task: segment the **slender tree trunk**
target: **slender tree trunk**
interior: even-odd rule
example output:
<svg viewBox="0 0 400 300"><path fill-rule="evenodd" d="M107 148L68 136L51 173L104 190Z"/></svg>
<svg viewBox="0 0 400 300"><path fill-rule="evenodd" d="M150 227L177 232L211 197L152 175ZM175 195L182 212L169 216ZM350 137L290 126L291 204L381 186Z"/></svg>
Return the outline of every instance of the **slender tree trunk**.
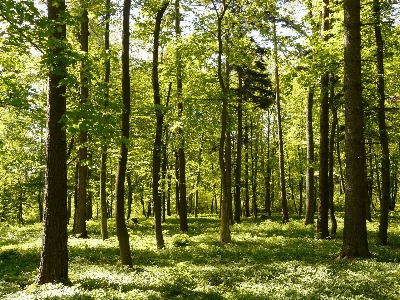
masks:
<svg viewBox="0 0 400 300"><path fill-rule="evenodd" d="M170 216L171 216L171 198L172 182L172 175L170 175L172 174L168 175L168 186L167 203L167 215Z"/></svg>
<svg viewBox="0 0 400 300"><path fill-rule="evenodd" d="M175 152L175 175L176 179L175 188L175 198L176 212L180 217L180 179L179 156L179 150ZM186 198L186 195L185 196Z"/></svg>
<svg viewBox="0 0 400 300"><path fill-rule="evenodd" d="M315 210L314 191L315 186L314 181L314 147L312 119L312 113L314 93L313 88L309 88L307 101L306 120L307 118L306 127L307 153L306 183L306 204L305 225L314 224L314 214Z"/></svg>
<svg viewBox="0 0 400 300"><path fill-rule="evenodd" d="M101 159L100 182L100 191L101 213L101 231L102 239L104 240L108 239L107 214L107 196L106 192L107 178L107 162L108 150L107 145L105 141L107 137L103 137L104 146L102 146ZM111 5L110 0L106 0L105 30L105 52L107 56L105 63L105 76L104 80L105 86L105 96L104 107L107 108L109 99L109 87L111 68L110 58L109 58L108 54L110 46L110 29L111 9ZM107 124L107 118L103 121Z"/></svg>
<svg viewBox="0 0 400 300"><path fill-rule="evenodd" d="M331 111L332 115L332 119L330 135L329 142L329 167L328 171L329 177L328 183L329 191L329 212L331 223L330 233L332 236L336 235L337 227L337 223L335 215L334 202L334 154L335 142L336 130L338 123L337 110L334 103L335 97L334 86L335 82L335 78L333 74L331 76L330 91L329 104Z"/></svg>
<svg viewBox="0 0 400 300"><path fill-rule="evenodd" d="M62 282L68 281L68 252L67 243L68 239L67 228L67 173L66 154L67 148L63 117L66 111L66 87L63 83L67 75L67 67L64 60L66 33L66 24L63 22L57 25L58 30L49 30L49 40L53 46L49 48L46 57L51 58L50 73L48 79L47 114L46 171L45 179L44 208L44 217L41 255L40 260L39 273L36 279L36 284L43 284L57 281ZM63 20L66 8L64 0L60 0L55 3L51 0L48 0L47 4L48 14L48 19L53 22L57 20Z"/></svg>
<svg viewBox="0 0 400 300"><path fill-rule="evenodd" d="M282 123L280 101L280 88L278 62L278 55L277 42L276 27L275 18L273 22L274 40L274 51L275 73L275 82L276 104L277 121L278 133L279 155L280 186L281 197L282 207L282 222L285 223L289 221L288 208L287 202L286 187L285 177L284 154L284 149L282 129Z"/></svg>
<svg viewBox="0 0 400 300"><path fill-rule="evenodd" d="M344 86L345 108L346 144L346 184L345 207L343 238L343 245L339 257L344 257L371 256L368 247L365 213L365 193L360 191L365 191L366 186L364 173L365 169L365 161L364 128L361 77L361 36L360 29L361 25L360 16L360 0L344 0Z"/></svg>
<svg viewBox="0 0 400 300"><path fill-rule="evenodd" d="M199 188L201 177L201 172L202 156L203 146L204 136L204 132L202 135L200 149L199 148L198 161L198 166L196 182L195 204L194 214L196 219L198 215L198 210L199 192Z"/></svg>
<svg viewBox="0 0 400 300"><path fill-rule="evenodd" d="M235 186L234 203L235 211L234 216L234 220L237 224L241 222L241 188L242 156L242 150L243 128L243 110L242 95L239 96L237 111L238 118L237 145L236 161L235 176ZM243 70L239 68L239 85L238 87L241 92L243 88Z"/></svg>
<svg viewBox="0 0 400 300"><path fill-rule="evenodd" d="M245 129L245 151L246 149L245 156L245 192L244 211L244 215L246 218L250 217L250 204L249 185L249 138L248 127L246 124Z"/></svg>
<svg viewBox="0 0 400 300"><path fill-rule="evenodd" d="M169 2L164 2L157 12L155 23L154 35L153 58L152 79L154 96L154 100L156 119L156 131L153 152L153 191L154 213L154 222L155 234L158 248L162 248L165 246L163 237L161 221L161 196L159 188L161 165L162 136L163 126L163 112L161 108L161 102L158 71L159 57L159 37L161 29L161 23L164 13L168 6Z"/></svg>
<svg viewBox="0 0 400 300"><path fill-rule="evenodd" d="M390 197L390 156L388 142L388 137L385 118L385 93L384 70L384 64L383 41L381 30L381 13L380 2L377 0L373 0L373 11L375 15L375 37L377 49L377 58L378 80L377 88L378 92L379 100L378 112L379 132L382 156L381 160L382 188L382 200L380 204L380 215L379 236L380 244L387 245L388 216Z"/></svg>
<svg viewBox="0 0 400 300"><path fill-rule="evenodd" d="M130 172L128 172L126 173L128 192L127 210L126 220L129 220L131 217L132 208L133 196L133 192L132 181Z"/></svg>
<svg viewBox="0 0 400 300"><path fill-rule="evenodd" d="M42 194L41 190L39 190L37 198L38 205L39 211L39 220L42 224L43 220L43 203Z"/></svg>
<svg viewBox="0 0 400 300"><path fill-rule="evenodd" d="M268 109L267 129L267 165L265 182L266 184L266 191L265 206L265 210L269 217L271 217L271 166L271 162L270 164L271 155L270 150L271 152L270 139L270 112Z"/></svg>
<svg viewBox="0 0 400 300"><path fill-rule="evenodd" d="M78 234L82 238L87 238L86 220L87 190L87 179L88 169L87 165L88 153L87 145L88 135L87 130L80 129L79 138L79 153L78 186L78 200L77 205L75 234ZM81 25L81 32L80 37L81 51L85 53L85 56L81 62L80 73L80 79L81 83L80 92L80 102L81 110L84 111L88 98L88 80L87 76L86 63L88 52L88 38L89 34L88 27L88 10L85 8L81 16L82 20ZM82 121L85 122L85 117L82 116Z"/></svg>
<svg viewBox="0 0 400 300"><path fill-rule="evenodd" d="M222 69L223 44L222 39L222 21L227 8L225 1L223 3L223 11L220 13L217 12L217 30L218 52L218 79L221 91L222 91L222 102L221 125L221 131L219 147L219 160L221 175L221 181L222 195L220 207L221 211L221 218L220 235L219 240L222 242L231 242L231 236L229 224L229 200L230 186L228 186L227 170L227 161L229 157L227 157L226 149L231 145L227 145L230 140L228 140L229 131L227 130L228 108L228 93L226 85L224 81Z"/></svg>
<svg viewBox="0 0 400 300"><path fill-rule="evenodd" d="M179 158L179 198L180 202L179 205L180 227L180 231L184 232L188 232L187 211L186 181L186 162L184 146L184 134L183 129L181 126L179 129L179 148L178 152ZM182 92L182 68L181 51L182 50L178 49L176 54L177 74L177 87L178 115L181 120L182 118L183 111ZM176 38L180 43L181 35L181 31L180 20L181 16L180 11L180 5L179 0L175 0L175 14L176 12L175 27Z"/></svg>
<svg viewBox="0 0 400 300"><path fill-rule="evenodd" d="M319 159L320 160L319 167L319 198L318 209L317 230L319 238L324 239L329 236L328 224L329 202L329 176L328 172L329 162L329 74L327 70L322 74L321 81L321 90L320 119L320 136ZM327 32L329 29L329 0L323 0L322 15L321 37L322 43L327 43L329 39Z"/></svg>
<svg viewBox="0 0 400 300"><path fill-rule="evenodd" d="M118 166L116 175L115 196L115 212L116 230L120 251L121 264L132 267L132 259L130 250L129 237L125 221L124 208L125 210L124 193L125 189L124 186L126 173L128 153L127 142L129 138L129 127L130 105L130 85L129 62L129 23L131 4L131 0L124 0L123 15L122 51L122 97L124 109L122 114L121 137L125 140L121 143L120 148Z"/></svg>

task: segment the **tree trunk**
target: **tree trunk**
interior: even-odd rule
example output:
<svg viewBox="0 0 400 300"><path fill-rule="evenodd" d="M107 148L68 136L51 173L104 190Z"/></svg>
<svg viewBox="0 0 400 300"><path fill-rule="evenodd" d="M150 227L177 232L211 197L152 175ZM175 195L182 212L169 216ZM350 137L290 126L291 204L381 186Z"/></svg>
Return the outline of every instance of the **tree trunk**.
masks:
<svg viewBox="0 0 400 300"><path fill-rule="evenodd" d="M271 155L270 150L271 152L270 145L270 112L268 109L267 126L267 165L265 182L266 184L266 191L265 206L265 210L269 217L271 217L271 172L272 172L270 163Z"/></svg>
<svg viewBox="0 0 400 300"><path fill-rule="evenodd" d="M184 232L188 232L187 211L186 181L186 162L184 146L184 136L183 129L181 126L179 129L179 148L178 152L179 160L179 205L180 227L180 231ZM182 94L182 69L181 52L179 48L176 54L177 74L176 78L177 82L177 91L178 111L178 115L181 120L182 118L183 109ZM181 38L181 33L180 20L181 16L180 11L180 5L179 0L175 0L175 12L176 14L175 25L176 38L179 42Z"/></svg>
<svg viewBox="0 0 400 300"><path fill-rule="evenodd" d="M130 250L129 237L125 221L124 208L125 208L124 197L125 188L124 187L126 173L128 152L127 144L129 139L129 127L130 105L130 85L129 62L129 20L130 16L131 0L124 0L123 15L122 51L122 97L124 109L122 115L121 136L122 140L120 147L118 166L116 175L115 196L115 212L116 230L120 251L121 264L132 267L132 259Z"/></svg>
<svg viewBox="0 0 400 300"><path fill-rule="evenodd" d="M277 42L276 27L275 18L273 24L274 37L273 42L274 42L274 46L275 78L276 107L277 119L278 134L279 156L279 160L280 182L280 187L282 207L282 222L285 223L289 221L288 208L287 202L286 187L285 177L284 154L284 146L283 141L281 113L280 100L280 90L278 62L278 55Z"/></svg>
<svg viewBox="0 0 400 300"><path fill-rule="evenodd" d="M161 102L158 70L159 58L158 60L159 52L159 37L161 29L161 23L163 15L168 6L169 2L164 2L157 12L155 21L153 53L153 59L152 78L154 97L154 102L156 118L156 129L153 153L153 191L154 213L154 224L157 247L162 248L165 246L162 232L161 205L161 196L159 188L161 165L161 159L163 124L163 112L161 108Z"/></svg>
<svg viewBox="0 0 400 300"><path fill-rule="evenodd" d="M87 168L88 151L87 146L88 134L86 129L80 129L79 138L79 153L78 186L78 197L76 217L76 225L74 233L79 235L82 238L87 238L86 219L87 191L87 182L88 166ZM88 52L88 39L89 35L88 26L88 12L85 8L81 16L82 20L81 25L80 37L81 51L85 53L85 56L81 62L80 73L80 109L84 112L88 97L88 79L86 67L86 63ZM82 116L82 122L85 122L85 117Z"/></svg>
<svg viewBox="0 0 400 300"><path fill-rule="evenodd" d="M238 119L237 132L237 150L236 157L235 180L235 186L234 203L235 211L234 216L234 220L237 224L241 222L241 183L242 161L242 150L243 128L243 110L242 95L239 95L237 110ZM239 73L238 75L239 79L239 83L238 89L241 91L243 88L243 70L239 68Z"/></svg>
<svg viewBox="0 0 400 300"><path fill-rule="evenodd" d="M37 198L38 205L39 211L39 220L42 224L43 220L43 207L42 194L41 190L39 190Z"/></svg>
<svg viewBox="0 0 400 300"><path fill-rule="evenodd" d="M361 67L360 0L344 0L344 86L345 108L346 144L346 184L345 207L343 238L343 245L339 257L344 257L371 256L368 247L365 212L365 193L360 191L365 191L366 186L364 173L365 169L365 161L364 128L361 77Z"/></svg>
<svg viewBox="0 0 400 300"><path fill-rule="evenodd" d="M335 82L335 78L333 74L331 75L330 90L329 104L331 111L332 115L332 119L330 135L329 142L329 167L328 171L329 203L329 212L331 223L330 233L332 236L336 235L337 227L337 222L335 217L334 202L334 154L335 142L336 130L338 123L337 110L334 103L335 97L334 86Z"/></svg>
<svg viewBox="0 0 400 300"><path fill-rule="evenodd" d="M229 224L229 194L231 193L228 178L227 176L229 164L227 161L229 157L227 157L226 149L230 146L230 133L227 129L228 109L228 93L226 85L224 81L222 69L223 44L222 39L222 21L227 8L225 1L223 3L223 10L219 14L217 11L217 30L218 52L218 79L222 95L221 131L219 146L219 160L221 176L221 181L222 195L220 207L221 211L221 217L220 234L219 241L228 243L231 242L231 236Z"/></svg>
<svg viewBox="0 0 400 300"><path fill-rule="evenodd" d="M50 66L50 73L48 79L47 116L46 170L45 182L44 209L44 217L41 255L40 260L39 273L36 279L36 284L42 284L54 282L64 282L68 281L68 252L67 243L68 239L67 228L67 193L66 134L64 128L65 124L63 118L66 111L66 87L63 83L67 75L67 67L65 63L64 52L66 33L66 24L62 22L56 25L58 29L48 31L50 35L49 40L53 46L49 48L46 54L47 59L51 59ZM53 4L53 0L48 0L47 4L48 14L48 19L53 22L57 20L63 20L66 8L64 0L60 0Z"/></svg>
<svg viewBox="0 0 400 300"><path fill-rule="evenodd" d="M245 129L245 151L246 149L245 156L245 192L244 211L244 215L246 218L250 217L250 204L249 185L249 138L248 127L246 124Z"/></svg>
<svg viewBox="0 0 400 300"><path fill-rule="evenodd" d="M180 214L180 179L179 156L179 150L175 152L175 175L176 179L175 188L175 200L176 212L179 216Z"/></svg>
<svg viewBox="0 0 400 300"><path fill-rule="evenodd" d="M101 159L100 182L100 192L101 214L101 231L102 239L104 240L108 239L107 214L107 196L106 192L107 178L107 162L108 150L106 142L106 137L103 137L104 146L102 146ZM104 80L105 86L105 96L104 107L107 108L109 99L109 87L111 68L111 63L108 54L110 46L110 29L111 9L111 5L110 0L106 0L105 32L105 52L107 56L105 63L105 76ZM107 118L104 121L106 125L108 122Z"/></svg>
<svg viewBox="0 0 400 300"><path fill-rule="evenodd" d="M133 192L132 181L130 172L127 172L126 176L127 180L128 193L127 210L126 220L129 220L131 217L132 208L133 196Z"/></svg>
<svg viewBox="0 0 400 300"><path fill-rule="evenodd" d="M379 99L378 113L379 133L382 156L381 160L382 188L382 199L380 203L380 214L379 237L380 244L387 245L388 217L390 197L390 156L388 142L388 137L385 119L385 93L384 70L384 64L383 41L381 30L381 13L380 2L377 0L373 0L373 11L375 15L375 37L377 49L377 59L378 79L377 88Z"/></svg>
<svg viewBox="0 0 400 300"><path fill-rule="evenodd" d="M307 101L306 118L306 129L307 151L307 157L306 180L306 202L305 225L314 224L314 214L315 210L314 191L315 186L314 181L314 145L312 119L312 115L313 101L314 93L313 88L309 88Z"/></svg>
<svg viewBox="0 0 400 300"><path fill-rule="evenodd" d="M319 167L319 199L318 208L317 231L319 238L324 239L329 236L328 224L329 202L329 176L328 172L329 162L329 74L327 70L322 74L321 81L321 96L320 113L320 136L319 159L320 160ZM327 32L329 29L329 0L323 0L322 15L321 37L322 43L327 43L329 39Z"/></svg>

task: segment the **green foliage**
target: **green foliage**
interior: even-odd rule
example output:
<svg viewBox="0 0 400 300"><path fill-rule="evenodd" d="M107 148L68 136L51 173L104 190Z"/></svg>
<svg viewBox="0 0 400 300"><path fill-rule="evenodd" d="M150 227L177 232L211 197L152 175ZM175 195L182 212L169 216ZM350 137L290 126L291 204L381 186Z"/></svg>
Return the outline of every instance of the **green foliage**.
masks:
<svg viewBox="0 0 400 300"><path fill-rule="evenodd" d="M190 237L186 234L177 234L172 237L172 242L173 246L177 247L181 247L188 246L190 242Z"/></svg>
<svg viewBox="0 0 400 300"><path fill-rule="evenodd" d="M70 272L71 285L49 284L38 286L34 284L39 258L41 224L36 224L23 227L0 224L0 298L9 299L396 299L400 296L398 288L400 247L400 215L394 212L391 216L389 231L392 246L380 246L375 243L379 224L375 221L368 225L370 244L374 259L336 260L341 246L343 219L339 217L339 228L337 239L327 240L314 240L314 226L304 227L302 220L294 220L286 224L281 224L279 215L273 215L272 219L262 220L246 219L232 227L233 244L220 244L217 239L219 220L212 217L189 218L190 228L189 235L179 234L179 219L169 218L163 226L167 245L171 246L159 251L155 247L151 220L140 219L138 224L130 229L133 264L134 268L120 268L118 244L112 225L110 229L111 239L101 241L99 222L88 221L89 239L79 239L71 236L69 240ZM173 242L185 240L186 247L176 246Z"/></svg>

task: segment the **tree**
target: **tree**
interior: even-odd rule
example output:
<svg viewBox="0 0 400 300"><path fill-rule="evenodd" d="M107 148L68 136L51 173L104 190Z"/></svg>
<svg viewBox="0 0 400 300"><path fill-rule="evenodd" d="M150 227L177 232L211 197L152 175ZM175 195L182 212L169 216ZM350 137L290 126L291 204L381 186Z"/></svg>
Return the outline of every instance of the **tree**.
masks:
<svg viewBox="0 0 400 300"><path fill-rule="evenodd" d="M386 123L385 108L385 91L384 68L384 61L383 44L384 46L381 30L381 10L379 1L375 0L373 2L373 11L375 19L375 23L374 27L376 46L376 54L378 74L377 90L379 101L378 112L379 134L382 155L381 162L381 171L382 185L381 189L382 195L380 205L380 214L379 239L381 244L386 245L387 243L388 217L390 197L390 158L388 138Z"/></svg>
<svg viewBox="0 0 400 300"><path fill-rule="evenodd" d="M275 68L274 66L275 80L276 112L277 116L278 138L279 159L280 183L280 187L282 206L282 222L285 223L289 221L287 201L286 190L285 170L284 163L284 150L282 128L282 121L280 99L280 83L279 78L278 55L277 41L276 26L276 21L274 17L273 23L273 27L274 35L273 39L274 45L274 60Z"/></svg>
<svg viewBox="0 0 400 300"><path fill-rule="evenodd" d="M85 127L85 117L82 117L82 122L79 133L79 139L78 184L78 198L76 210L76 219L75 234L80 234L80 237L87 238L86 219L87 193L88 165L87 166L88 152L87 143L88 137L88 133ZM80 105L82 110L85 110L85 106L88 100L89 95L87 67L87 60L89 40L89 30L88 13L87 8L84 8L81 17L82 19L81 24L80 37L81 51L85 53L81 61L80 74Z"/></svg>
<svg viewBox="0 0 400 300"><path fill-rule="evenodd" d="M108 149L106 139L106 137L103 138L104 145L102 146L101 159L100 182L100 194L101 216L101 234L103 240L108 239L107 216L107 201L106 196L107 174L107 163ZM111 65L110 58L108 54L110 47L110 33L111 5L110 0L106 0L105 30L104 39L105 51L106 55L104 84L105 83L104 107L107 108L109 99L109 85L110 81ZM107 117L104 121L105 124L107 124Z"/></svg>
<svg viewBox="0 0 400 300"><path fill-rule="evenodd" d="M314 224L315 201L314 196L314 142L313 138L312 115L314 92L313 88L309 88L308 93L307 101L306 118L306 128L307 150L307 159L306 182L306 204L305 225Z"/></svg>
<svg viewBox="0 0 400 300"><path fill-rule="evenodd" d="M163 124L164 113L161 106L161 100L159 82L158 66L159 64L159 39L161 28L161 24L162 18L169 4L169 1L164 1L158 10L156 15L154 33L153 55L152 78L154 98L154 103L156 118L156 130L153 151L153 187L154 215L154 225L157 244L157 248L162 248L165 246L162 232L161 220L161 195L159 190L159 186L161 166L161 159L163 143L162 144Z"/></svg>
<svg viewBox="0 0 400 300"><path fill-rule="evenodd" d="M68 280L68 252L67 243L68 239L67 230L67 181L66 148L66 135L62 119L66 111L66 88L65 81L67 74L67 66L65 61L66 33L66 25L65 16L66 8L64 0L56 1L48 0L47 4L49 25L49 35L48 39L50 47L47 50L45 58L49 65L48 86L47 111L47 119L46 166L44 204L44 219L41 256L38 276L35 283L42 284L58 281L64 282Z"/></svg>
<svg viewBox="0 0 400 300"><path fill-rule="evenodd" d="M365 160L364 127L361 78L361 36L360 29L361 25L360 16L360 0L344 0L344 84L346 139L346 186L343 243L339 257L346 258L361 256L365 257L370 256L368 246L365 213L365 189L366 189L364 172L365 168Z"/></svg>
<svg viewBox="0 0 400 300"><path fill-rule="evenodd" d="M177 198L178 211L180 219L180 229L183 233L188 231L187 213L186 180L186 162L184 144L183 124L180 125L179 132L179 137L178 160L177 158L178 166L178 174L177 178L178 182L178 187L176 196ZM182 118L183 109L182 92L183 87L182 82L182 71L181 46L181 32L180 19L181 17L179 0L175 0L175 30L177 43L176 58L176 81L177 91L178 113L181 120Z"/></svg>
<svg viewBox="0 0 400 300"><path fill-rule="evenodd" d="M115 187L115 214L116 228L120 251L120 256L122 265L126 265L132 267L132 260L129 241L129 235L126 226L124 212L125 212L124 201L124 186L126 174L128 151L127 145L129 138L130 94L129 54L129 21L131 5L131 0L124 0L123 13L122 52L121 56L122 64L122 94L123 106L121 130L121 141Z"/></svg>
<svg viewBox="0 0 400 300"><path fill-rule="evenodd" d="M319 197L318 210L317 231L320 239L324 239L329 236L328 223L329 199L329 180L328 173L329 151L329 71L325 69L321 77L321 93L320 116L320 129L319 166ZM323 43L328 42L329 38L327 32L329 29L329 0L323 0L322 17L321 39Z"/></svg>

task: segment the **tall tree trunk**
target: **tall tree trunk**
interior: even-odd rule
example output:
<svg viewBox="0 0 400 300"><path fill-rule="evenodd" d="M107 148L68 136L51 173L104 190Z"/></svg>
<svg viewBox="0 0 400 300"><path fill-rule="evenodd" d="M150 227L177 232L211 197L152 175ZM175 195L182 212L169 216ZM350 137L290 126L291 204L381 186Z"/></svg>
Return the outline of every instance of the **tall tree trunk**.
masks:
<svg viewBox="0 0 400 300"><path fill-rule="evenodd" d="M275 71L274 69L275 77L276 108L277 118L278 135L279 155L279 160L280 182L280 187L282 207L282 222L285 223L289 221L286 188L285 176L284 155L284 149L282 129L282 123L280 101L280 84L279 80L278 57L277 39L275 18L273 22L274 39L273 37L274 47L274 55Z"/></svg>
<svg viewBox="0 0 400 300"><path fill-rule="evenodd" d="M253 133L253 123L251 118L251 141L252 139L251 146L251 155L252 173L251 177L252 177L252 211L255 218L257 218L257 179L258 159L258 147L257 142L259 137L254 138Z"/></svg>
<svg viewBox="0 0 400 300"><path fill-rule="evenodd" d="M307 119L306 124L307 155L306 181L306 202L305 225L314 224L315 203L314 199L314 165L314 145L312 120L313 116L312 112L314 93L313 88L309 87L307 102L306 119Z"/></svg>
<svg viewBox="0 0 400 300"><path fill-rule="evenodd" d="M175 200L176 212L180 217L180 177L179 158L179 150L175 152L175 175L176 179L175 188ZM182 219L180 219L181 221L182 223Z"/></svg>
<svg viewBox="0 0 400 300"><path fill-rule="evenodd" d="M271 217L271 171L272 173L270 160L271 158L271 153L270 137L271 133L270 122L270 110L268 110L267 121L267 158L266 156L267 161L266 174L265 181L266 187L265 208L265 212L268 213L268 216Z"/></svg>
<svg viewBox="0 0 400 300"><path fill-rule="evenodd" d="M156 129L153 153L153 187L154 215L154 222L155 234L158 248L162 248L165 246L163 237L161 221L162 223L161 214L161 196L159 188L161 165L163 123L163 112L161 108L161 100L159 82L158 66L159 62L159 37L161 29L161 23L164 13L168 6L169 2L164 2L157 12L155 21L153 53L153 59L152 78L154 97L154 102L156 118Z"/></svg>
<svg viewBox="0 0 400 300"><path fill-rule="evenodd" d="M249 185L249 138L248 127L246 124L245 129L245 151L246 149L245 156L245 192L244 211L244 215L246 218L250 217L250 204Z"/></svg>
<svg viewBox="0 0 400 300"><path fill-rule="evenodd" d="M221 132L219 146L219 160L221 176L221 181L222 195L220 207L221 211L221 216L220 235L219 240L222 242L231 242L231 236L229 224L229 194L231 193L227 178L227 161L228 159L226 150L230 144L228 136L230 134L227 129L228 109L228 93L226 85L224 81L222 69L223 44L222 39L222 23L227 7L225 1L223 1L223 8L222 12L217 12L217 30L218 52L218 79L221 91L222 91L222 102L221 125Z"/></svg>
<svg viewBox="0 0 400 300"><path fill-rule="evenodd" d="M107 196L106 192L107 178L107 161L108 151L107 144L105 141L107 137L103 137L104 146L102 146L101 159L100 182L100 191L101 213L101 231L102 239L104 240L108 239L107 214ZM110 29L111 9L111 5L110 0L106 0L105 30L105 52L107 56L105 62L105 76L104 80L105 86L105 96L104 107L107 108L109 99L109 86L111 69L111 65L110 58L108 54L110 46ZM106 125L108 122L107 118L104 121Z"/></svg>
<svg viewBox="0 0 400 300"><path fill-rule="evenodd" d="M318 208L317 231L319 238L324 239L329 236L328 224L329 202L329 180L328 176L329 150L329 74L327 70L322 74L321 81L321 90L320 119L320 129L319 166L319 199ZM329 29L329 0L323 0L322 15L321 37L322 43L327 43L329 39L327 32Z"/></svg>
<svg viewBox="0 0 400 300"><path fill-rule="evenodd" d="M337 110L334 102L335 98L334 85L336 80L333 74L331 76L330 89L329 104L331 111L332 115L332 119L330 135L329 144L329 167L328 171L329 177L328 175L329 181L328 180L329 194L329 212L331 223L330 234L334 236L337 230L337 222L335 217L334 202L334 154L335 142L336 130L338 123Z"/></svg>
<svg viewBox="0 0 400 300"><path fill-rule="evenodd" d="M241 222L241 188L242 156L242 150L243 128L243 110L242 95L239 95L237 110L238 119L237 140L236 166L235 171L235 186L234 203L235 211L234 216L234 220L237 224ZM243 88L243 70L239 69L239 84L238 88L241 92Z"/></svg>
<svg viewBox="0 0 400 300"><path fill-rule="evenodd" d="M180 231L184 232L188 232L187 209L186 182L186 162L184 146L184 134L183 129L181 126L179 129L179 148L178 152L179 158L179 205L180 227ZM178 49L176 55L177 74L176 78L177 82L177 91L178 111L178 115L181 120L183 112L182 91L182 68L181 51L182 50ZM179 0L175 0L175 12L176 16L175 23L175 28L176 38L180 43L181 35L181 31L180 20L181 16L180 11L180 5Z"/></svg>
<svg viewBox="0 0 400 300"><path fill-rule="evenodd" d="M54 22L64 19L64 15L66 9L64 0L60 0L54 3L52 0L48 0L47 4L48 14L48 18L59 29L49 30L49 45L54 45L47 50L46 56L50 61L48 83L47 110L47 129L45 186L44 201L44 215L42 243L39 271L38 275L36 279L36 283L41 284L49 283L57 281L64 282L68 281L68 252L67 243L68 239L67 228L67 175L66 152L67 148L63 117L66 111L66 87L63 83L67 75L67 68L64 57L65 53L66 27L65 21L58 24Z"/></svg>
<svg viewBox="0 0 400 300"><path fill-rule="evenodd" d="M390 197L390 158L388 142L388 137L385 119L385 92L384 71L383 40L381 30L381 13L380 2L377 0L373 0L373 11L375 15L375 37L377 49L377 59L378 79L377 88L379 99L378 114L379 132L382 156L381 160L382 168L381 166L382 182L382 200L380 204L380 214L379 237L380 243L387 246L388 217Z"/></svg>
<svg viewBox="0 0 400 300"><path fill-rule="evenodd" d="M201 171L202 157L203 145L204 137L204 133L202 133L201 143L198 156L198 166L196 182L195 204L194 214L196 219L198 215L198 211L199 193L199 188L201 177Z"/></svg>
<svg viewBox="0 0 400 300"><path fill-rule="evenodd" d="M121 264L132 267L132 259L130 250L129 237L125 221L124 208L125 210L124 195L125 188L124 186L126 174L128 153L127 143L129 139L129 127L130 105L130 85L129 62L129 23L131 4L131 0L124 0L123 15L122 49L122 97L124 110L122 114L121 137L125 141L121 142L119 156L118 166L116 175L115 196L115 212L116 230L120 251Z"/></svg>
<svg viewBox="0 0 400 300"><path fill-rule="evenodd" d="M133 192L132 181L130 172L127 172L126 176L127 180L128 193L127 210L126 220L129 220L131 217L132 208L133 196Z"/></svg>
<svg viewBox="0 0 400 300"><path fill-rule="evenodd" d="M88 134L86 129L80 129L79 138L79 159L78 182L78 200L77 205L75 234L79 234L79 237L83 238L87 238L86 220L87 190L87 181L88 167L87 167L88 151L87 146ZM81 24L81 30L80 37L81 51L85 53L85 55L81 62L80 73L80 102L81 110L84 111L88 98L88 79L86 66L88 51L88 38L89 34L88 27L88 12L85 7L81 16L82 19ZM82 121L85 122L85 117L82 116Z"/></svg>
<svg viewBox="0 0 400 300"><path fill-rule="evenodd" d="M339 257L344 257L371 256L368 247L365 213L365 193L359 191L365 191L366 186L364 173L365 169L365 160L364 127L361 78L361 36L360 29L361 25L360 16L360 0L344 0L344 87L345 109L346 143L346 184L345 209L343 239L343 245Z"/></svg>

